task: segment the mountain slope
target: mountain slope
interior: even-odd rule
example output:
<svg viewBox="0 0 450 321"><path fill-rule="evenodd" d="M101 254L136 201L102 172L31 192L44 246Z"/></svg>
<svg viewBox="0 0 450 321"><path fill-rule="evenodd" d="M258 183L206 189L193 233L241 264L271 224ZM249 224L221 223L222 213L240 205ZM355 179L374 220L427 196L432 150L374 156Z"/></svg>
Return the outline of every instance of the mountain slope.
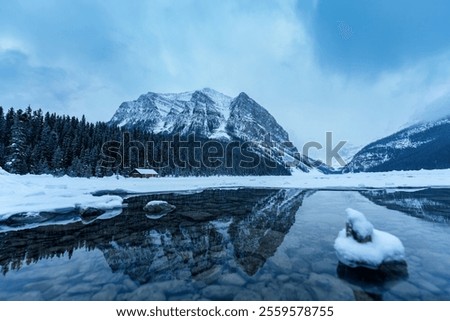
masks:
<svg viewBox="0 0 450 321"><path fill-rule="evenodd" d="M398 170L442 169L445 168L450 168L450 116L436 121L416 124L389 136L369 144L356 154L349 164L344 168L344 172L374 172Z"/></svg>
<svg viewBox="0 0 450 321"><path fill-rule="evenodd" d="M200 90L175 94L159 94L150 92L140 96L137 100L122 103L108 124L131 129L135 128L161 134L186 136L190 134L223 142L250 142L252 151L270 159L280 165L293 164L298 168L304 171L309 171L316 163L312 160L300 156L296 147L289 142L289 135L268 111L244 93L240 93L237 97L232 98L212 89L206 88ZM320 169L327 169L321 163Z"/></svg>

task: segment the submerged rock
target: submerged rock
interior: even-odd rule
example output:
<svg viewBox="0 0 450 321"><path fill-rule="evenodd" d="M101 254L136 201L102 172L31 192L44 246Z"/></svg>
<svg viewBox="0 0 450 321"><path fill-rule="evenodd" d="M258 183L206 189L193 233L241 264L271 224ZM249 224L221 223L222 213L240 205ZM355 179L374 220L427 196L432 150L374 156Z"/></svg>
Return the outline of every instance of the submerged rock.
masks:
<svg viewBox="0 0 450 321"><path fill-rule="evenodd" d="M311 296L311 300L330 300L337 301L346 300L346 301L354 299L354 295L352 290L350 286L343 281L333 276L326 274L319 274L314 272L309 275L309 277L302 285Z"/></svg>
<svg viewBox="0 0 450 321"><path fill-rule="evenodd" d="M402 260L403 261L390 262L382 263L377 269L373 269L359 266L360 267L350 267L343 264L339 262L337 269L337 273L338 277L347 281L354 284L361 284L361 283L377 285L383 285L387 282L399 281L408 277L408 270L406 261Z"/></svg>
<svg viewBox="0 0 450 321"><path fill-rule="evenodd" d="M211 220L216 217L216 216L208 212L202 211L184 211L180 213L180 216L196 221L207 221Z"/></svg>
<svg viewBox="0 0 450 321"><path fill-rule="evenodd" d="M91 220L96 218L105 213L105 210L92 207L88 207L80 210L80 217L84 220Z"/></svg>

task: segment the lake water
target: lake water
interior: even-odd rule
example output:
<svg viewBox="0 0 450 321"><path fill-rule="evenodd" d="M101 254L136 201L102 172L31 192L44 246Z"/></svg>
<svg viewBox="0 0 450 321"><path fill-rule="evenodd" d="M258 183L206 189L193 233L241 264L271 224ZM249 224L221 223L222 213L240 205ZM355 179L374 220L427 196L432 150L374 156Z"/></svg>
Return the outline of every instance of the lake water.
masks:
<svg viewBox="0 0 450 321"><path fill-rule="evenodd" d="M15 223L14 230L0 232L0 300L291 300L450 300L450 189L398 190L346 190L248 189L227 190L210 190L172 194L156 194L128 197L125 201L126 206L121 214L107 219L84 222L78 220L65 224L52 224L51 220L44 226L22 229ZM348 271L339 265L333 246L337 234L345 226L347 207L362 211L376 228L396 235L405 244L407 268L399 275L367 275L363 272ZM176 206L175 211L159 219L149 219L142 207L150 200L165 200ZM65 213L65 220L70 222L70 213ZM0 222L5 226L12 222Z"/></svg>

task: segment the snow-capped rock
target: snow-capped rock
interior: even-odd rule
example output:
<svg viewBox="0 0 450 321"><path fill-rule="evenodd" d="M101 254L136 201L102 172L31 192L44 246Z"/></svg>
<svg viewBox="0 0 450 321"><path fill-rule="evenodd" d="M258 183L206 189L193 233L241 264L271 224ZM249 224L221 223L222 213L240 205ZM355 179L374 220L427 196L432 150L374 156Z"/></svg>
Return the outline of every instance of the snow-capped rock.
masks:
<svg viewBox="0 0 450 321"><path fill-rule="evenodd" d="M362 213L352 209L347 209L348 218L347 219L347 228L340 231L334 245L338 259L343 264L350 267L364 267L372 269L378 269L382 264L403 261L405 257L403 243L395 236L386 232L381 231L374 229L372 225L365 217ZM348 226L352 227L350 232Z"/></svg>
<svg viewBox="0 0 450 321"><path fill-rule="evenodd" d="M110 121L110 125L119 126L132 129L137 128L156 133L185 136L190 134L226 142L235 140L253 143L259 154L270 158L280 164L284 165L290 162L294 164L303 171L308 171L316 164L312 159L301 157L296 147L289 143L289 135L268 111L242 91L235 99L225 95L212 89L205 88L200 90L175 94L163 94L150 92L141 96L136 100L122 103ZM320 163L319 170L327 170L324 165Z"/></svg>
<svg viewBox="0 0 450 321"><path fill-rule="evenodd" d="M176 208L177 207L165 201L158 200L154 200L149 202L145 205L143 209L147 212L148 212L147 217L148 215L152 215L159 216L154 218L159 218L175 210ZM152 218L154 217L150 217L148 218Z"/></svg>
<svg viewBox="0 0 450 321"><path fill-rule="evenodd" d="M372 240L373 229L373 225L367 220L363 214L355 210L348 208L346 211L348 216L346 224L346 237L350 236L358 242L363 243L371 242Z"/></svg>
<svg viewBox="0 0 450 321"><path fill-rule="evenodd" d="M438 169L450 168L450 125L450 116L436 121L416 124L387 137L383 138L368 145L358 152L347 166L344 168L344 172L375 172L399 170Z"/></svg>

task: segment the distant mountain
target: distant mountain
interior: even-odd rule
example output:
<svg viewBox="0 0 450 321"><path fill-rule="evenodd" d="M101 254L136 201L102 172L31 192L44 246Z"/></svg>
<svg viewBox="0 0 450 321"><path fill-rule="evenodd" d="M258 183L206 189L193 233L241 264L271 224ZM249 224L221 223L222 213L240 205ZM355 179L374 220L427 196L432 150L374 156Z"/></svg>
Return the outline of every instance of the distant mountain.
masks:
<svg viewBox="0 0 450 321"><path fill-rule="evenodd" d="M445 168L450 168L450 116L436 121L415 124L394 134L376 141L368 145L356 154L349 164L344 168L343 172L376 172L398 170L442 169Z"/></svg>
<svg viewBox="0 0 450 321"><path fill-rule="evenodd" d="M237 141L253 143L253 150L265 157L270 158L279 164L296 163L296 167L304 171L309 171L317 163L313 160L300 155L296 147L289 143L289 135L268 111L242 91L235 99L209 88L176 94L161 94L150 92L141 96L136 100L122 103L108 124L131 129L138 129L160 134L186 136L190 134L224 142ZM328 167L318 162L320 170L326 171Z"/></svg>

